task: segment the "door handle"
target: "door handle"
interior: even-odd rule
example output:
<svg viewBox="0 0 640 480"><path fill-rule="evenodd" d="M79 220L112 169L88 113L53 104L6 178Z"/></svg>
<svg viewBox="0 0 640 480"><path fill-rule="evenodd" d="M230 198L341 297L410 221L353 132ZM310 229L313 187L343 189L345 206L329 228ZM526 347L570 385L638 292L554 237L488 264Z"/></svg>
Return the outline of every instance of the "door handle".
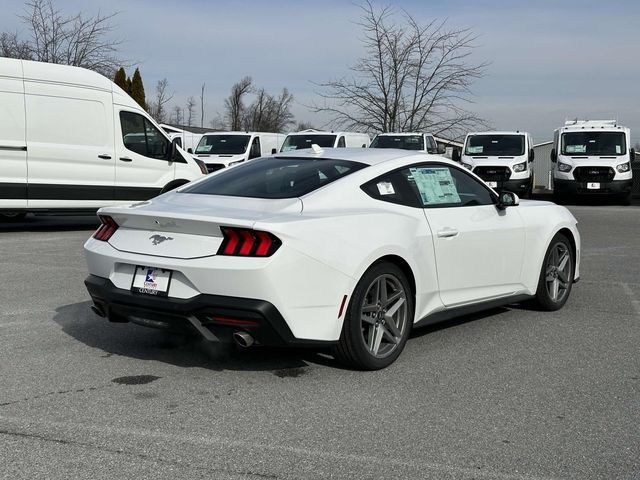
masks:
<svg viewBox="0 0 640 480"><path fill-rule="evenodd" d="M458 236L459 232L458 230L453 228L447 227L437 232L437 236L441 238L446 238Z"/></svg>
<svg viewBox="0 0 640 480"><path fill-rule="evenodd" d="M119 160L125 162L132 162L132 159L128 157L120 157Z"/></svg>
<svg viewBox="0 0 640 480"><path fill-rule="evenodd" d="M109 160L112 158L110 155L104 154L100 154L102 155L98 155L98 158L102 159Z"/></svg>

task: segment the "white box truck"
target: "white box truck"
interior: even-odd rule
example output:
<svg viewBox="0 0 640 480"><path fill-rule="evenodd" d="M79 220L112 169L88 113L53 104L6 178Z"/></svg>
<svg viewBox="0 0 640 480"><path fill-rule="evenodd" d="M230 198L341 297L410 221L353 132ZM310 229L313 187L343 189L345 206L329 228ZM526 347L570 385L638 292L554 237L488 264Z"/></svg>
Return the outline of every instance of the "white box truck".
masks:
<svg viewBox="0 0 640 480"><path fill-rule="evenodd" d="M0 58L0 218L20 218L28 212L66 212L93 211L104 206L147 199L203 176L203 167L173 143L151 117L127 94L104 76L81 68L5 58Z"/></svg>
<svg viewBox="0 0 640 480"><path fill-rule="evenodd" d="M533 139L529 133L517 131L491 131L489 132L476 132L470 133L466 136L461 157L455 149L451 158L455 161L460 161L464 167L472 171L484 180L486 184L497 191L505 190L517 193L520 197L527 197L532 193L534 181L532 166L534 160Z"/></svg>
<svg viewBox="0 0 640 480"><path fill-rule="evenodd" d="M203 135L194 152L195 157L205 163L209 173L263 156L273 154L278 152L285 138L284 134L265 132L248 132L229 131L225 132L211 132Z"/></svg>
<svg viewBox="0 0 640 480"><path fill-rule="evenodd" d="M313 129L310 129L288 134L284 141L280 150L282 152L311 148L312 143L324 148L367 148L370 143L370 138L368 134L352 132L342 132L324 131Z"/></svg>
<svg viewBox="0 0 640 480"><path fill-rule="evenodd" d="M439 148L433 135L425 133L408 133L393 132L389 133L381 133L375 136L368 148L395 148L409 150L419 151L431 154L444 154L444 148Z"/></svg>
<svg viewBox="0 0 640 480"><path fill-rule="evenodd" d="M562 202L570 195L593 194L617 196L623 204L630 204L632 185L632 170L631 161L635 160L635 153L630 144L630 129L618 125L616 120L597 120L585 121L576 120L565 122L565 125L555 130L551 155L553 178L553 193L555 201Z"/></svg>

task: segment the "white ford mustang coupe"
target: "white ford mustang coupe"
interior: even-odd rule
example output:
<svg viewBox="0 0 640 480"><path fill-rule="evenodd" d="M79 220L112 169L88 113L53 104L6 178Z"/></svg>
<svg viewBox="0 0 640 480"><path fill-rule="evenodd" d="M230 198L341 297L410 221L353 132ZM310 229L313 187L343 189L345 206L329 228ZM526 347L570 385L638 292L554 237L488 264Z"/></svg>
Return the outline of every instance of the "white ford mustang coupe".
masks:
<svg viewBox="0 0 640 480"><path fill-rule="evenodd" d="M496 193L472 173L445 158L400 150L326 149L315 148L258 159L216 173L151 200L127 206L103 208L98 212L102 225L85 244L89 274L85 282L93 301L92 311L114 322L132 322L158 328L188 328L213 341L233 341L245 346L250 344L331 347L338 360L360 369L386 368L400 355L412 328L495 306L528 300L537 309L556 310L564 305L579 274L580 239L575 218L564 207L542 201L521 201L511 192Z"/></svg>

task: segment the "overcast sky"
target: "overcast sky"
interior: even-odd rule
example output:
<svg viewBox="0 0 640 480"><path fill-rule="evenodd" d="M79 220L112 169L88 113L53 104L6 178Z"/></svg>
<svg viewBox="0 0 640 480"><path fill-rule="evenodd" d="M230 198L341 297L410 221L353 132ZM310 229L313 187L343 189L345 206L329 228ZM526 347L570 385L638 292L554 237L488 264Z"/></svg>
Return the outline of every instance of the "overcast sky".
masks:
<svg viewBox="0 0 640 480"><path fill-rule="evenodd" d="M471 28L479 37L472 61L491 62L484 77L474 84L474 104L469 107L485 118L498 130L530 130L536 142L551 140L553 130L568 118L615 118L632 129L633 140L640 140L640 64L638 57L640 34L640 3L636 0L537 0L533 1L473 0L398 0L379 4L403 8L419 20L427 22L435 18L447 18L451 27ZM327 119L316 116L305 107L315 98L313 81L323 81L342 76L362 53L358 27L354 24L360 14L357 4L349 1L272 0L268 1L196 0L56 0L56 5L66 13L120 12L114 21L117 35L125 41L121 49L122 56L139 63L148 97L153 97L155 83L166 76L177 101L184 104L188 96L198 97L201 83L206 83L205 106L207 124L222 108L222 102L232 84L245 75L253 76L254 84L276 94L285 86L295 95L295 118L320 125ZM2 0L3 13L0 17L0 31L24 31L16 15L24 11L24 1Z"/></svg>

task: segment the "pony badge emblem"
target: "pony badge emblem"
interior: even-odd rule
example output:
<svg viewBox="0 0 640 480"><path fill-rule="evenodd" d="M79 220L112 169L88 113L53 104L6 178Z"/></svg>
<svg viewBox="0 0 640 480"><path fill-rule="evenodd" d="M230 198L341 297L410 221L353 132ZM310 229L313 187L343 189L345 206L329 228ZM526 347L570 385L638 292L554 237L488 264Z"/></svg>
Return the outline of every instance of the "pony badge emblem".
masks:
<svg viewBox="0 0 640 480"><path fill-rule="evenodd" d="M165 241L168 241L173 240L173 237L169 237L157 234L155 234L148 238L152 241L152 245L157 245Z"/></svg>

